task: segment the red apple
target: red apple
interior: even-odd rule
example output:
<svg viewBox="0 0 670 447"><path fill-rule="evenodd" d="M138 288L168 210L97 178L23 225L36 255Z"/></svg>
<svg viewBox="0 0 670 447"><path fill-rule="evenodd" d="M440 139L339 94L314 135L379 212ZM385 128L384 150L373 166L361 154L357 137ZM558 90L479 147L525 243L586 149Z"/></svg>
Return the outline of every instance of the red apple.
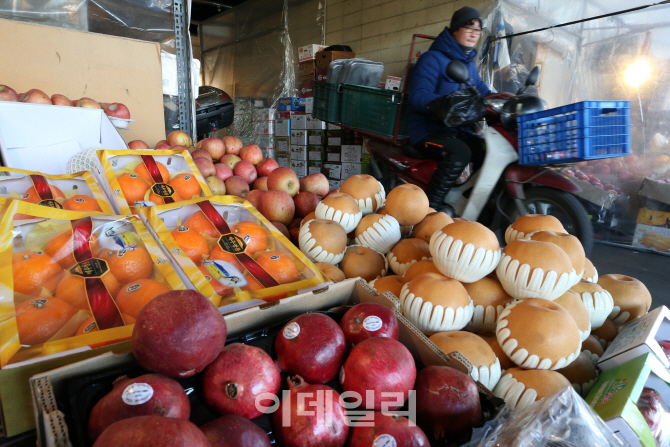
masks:
<svg viewBox="0 0 670 447"><path fill-rule="evenodd" d="M566 175L575 176L575 172L573 170L569 170L567 169L563 171Z"/></svg>
<svg viewBox="0 0 670 447"><path fill-rule="evenodd" d="M258 177L268 177L271 172L279 167L277 163L274 159L270 158L266 158L260 162L257 166Z"/></svg>
<svg viewBox="0 0 670 447"><path fill-rule="evenodd" d="M71 100L64 95L59 94L55 94L51 96L51 100L53 104L53 105L74 107L73 106L73 104Z"/></svg>
<svg viewBox="0 0 670 447"><path fill-rule="evenodd" d="M234 170L235 166L242 160L237 155L231 154L226 154L220 159L220 163L226 164L232 170Z"/></svg>
<svg viewBox="0 0 670 447"><path fill-rule="evenodd" d="M245 160L240 160L235 166L233 170L234 175L239 176L245 179L247 183L252 184L256 180L257 176L256 170L253 164Z"/></svg>
<svg viewBox="0 0 670 447"><path fill-rule="evenodd" d="M130 119L130 113L128 108L124 104L120 103L112 103L107 105L103 108L108 116L124 119Z"/></svg>
<svg viewBox="0 0 670 447"><path fill-rule="evenodd" d="M19 96L15 90L8 86L4 85L0 85L0 101L5 101L18 102L19 100Z"/></svg>
<svg viewBox="0 0 670 447"><path fill-rule="evenodd" d="M284 224L280 222L272 221L271 224L273 224L286 238L290 240L291 236L288 229Z"/></svg>
<svg viewBox="0 0 670 447"><path fill-rule="evenodd" d="M166 143L159 143L161 144L157 144L154 149L157 150L169 150L170 148L170 146Z"/></svg>
<svg viewBox="0 0 670 447"><path fill-rule="evenodd" d="M172 150L180 150L178 151L188 150L187 147L180 145L176 145L174 146L170 146L169 149Z"/></svg>
<svg viewBox="0 0 670 447"><path fill-rule="evenodd" d="M53 104L50 98L47 94L40 90L36 89L32 89L27 92L22 94L19 99L20 102L24 102L28 103L39 104L51 105Z"/></svg>
<svg viewBox="0 0 670 447"><path fill-rule="evenodd" d="M190 153L193 159L200 157L201 157L213 162L213 160L209 152L206 151L201 149L198 149Z"/></svg>
<svg viewBox="0 0 670 447"><path fill-rule="evenodd" d="M250 191L249 186L245 179L237 176L233 176L228 178L225 182L226 190L228 195L232 195L244 198Z"/></svg>
<svg viewBox="0 0 670 447"><path fill-rule="evenodd" d="M328 194L329 190L329 184L327 179L324 174L319 173L315 173L307 176L300 180L300 191L308 191L316 194L321 200Z"/></svg>
<svg viewBox="0 0 670 447"><path fill-rule="evenodd" d="M205 179L213 195L226 195L226 189L224 181L219 178L215 176L210 176Z"/></svg>
<svg viewBox="0 0 670 447"><path fill-rule="evenodd" d="M261 198L264 193L263 191L257 190L251 190L244 198L252 204L252 206L258 210L260 208Z"/></svg>
<svg viewBox="0 0 670 447"><path fill-rule="evenodd" d="M301 217L295 217L287 227L290 230L294 228L300 228L303 218Z"/></svg>
<svg viewBox="0 0 670 447"><path fill-rule="evenodd" d="M268 190L279 190L287 192L292 197L298 193L300 185L297 175L289 168L282 167L274 170L269 174L267 184Z"/></svg>
<svg viewBox="0 0 670 447"><path fill-rule="evenodd" d="M168 140L161 140L157 142L155 146L161 145L164 144L168 146L169 148L169 145L167 141Z"/></svg>
<svg viewBox="0 0 670 447"><path fill-rule="evenodd" d="M102 109L102 107L98 102L93 99L85 97L84 97L80 99L75 103L76 108L77 107L87 108L98 109Z"/></svg>
<svg viewBox="0 0 670 447"><path fill-rule="evenodd" d="M304 217L315 210L320 201L318 196L312 192L308 191L303 191L305 192L301 192L295 196L294 200L296 211L296 216Z"/></svg>
<svg viewBox="0 0 670 447"><path fill-rule="evenodd" d="M601 174L609 174L611 173L610 166L607 164L601 163L603 164L599 164L595 165L594 169L594 173Z"/></svg>
<svg viewBox="0 0 670 447"><path fill-rule="evenodd" d="M254 182L251 189L263 191L268 191L267 184L267 177L258 177Z"/></svg>
<svg viewBox="0 0 670 447"><path fill-rule="evenodd" d="M276 221L287 225L293 220L295 212L295 206L293 200L289 194L282 190L270 190L262 194L259 212L260 211L269 221Z"/></svg>
<svg viewBox="0 0 670 447"><path fill-rule="evenodd" d="M237 137L231 136L227 136L223 138L223 142L225 143L226 153L227 154L239 155L243 145L242 141Z"/></svg>
<svg viewBox="0 0 670 447"><path fill-rule="evenodd" d="M128 143L128 147L131 149L136 149L134 150L141 149L149 149L149 146L144 141L140 140L135 140Z"/></svg>
<svg viewBox="0 0 670 447"><path fill-rule="evenodd" d="M167 138L167 143L171 146L177 146L177 145L186 147L192 145L192 141L189 135L185 131L177 130L170 133Z"/></svg>
<svg viewBox="0 0 670 447"><path fill-rule="evenodd" d="M243 147L240 151L239 157L243 160L248 161L254 165L258 165L263 159L263 155L261 149L257 145L253 144L249 145Z"/></svg>
<svg viewBox="0 0 670 447"><path fill-rule="evenodd" d="M216 163L214 166L216 170L216 174L215 175L223 181L224 181L233 176L234 175L232 170L228 165L221 163Z"/></svg>
<svg viewBox="0 0 670 447"><path fill-rule="evenodd" d="M205 159L207 158L198 157L194 159L195 163L203 177L207 177L215 175L216 171L212 162L212 161Z"/></svg>
<svg viewBox="0 0 670 447"><path fill-rule="evenodd" d="M290 240L297 246L299 245L299 239L300 229L298 228L293 228L289 230L291 236Z"/></svg>
<svg viewBox="0 0 670 447"><path fill-rule="evenodd" d="M202 149L208 152L213 160L219 160L225 153L226 147L222 139L217 138L207 138L200 141L197 147Z"/></svg>
<svg viewBox="0 0 670 447"><path fill-rule="evenodd" d="M588 165L590 166L584 166L582 169L583 172L587 174L591 174L594 173L595 169L594 166Z"/></svg>

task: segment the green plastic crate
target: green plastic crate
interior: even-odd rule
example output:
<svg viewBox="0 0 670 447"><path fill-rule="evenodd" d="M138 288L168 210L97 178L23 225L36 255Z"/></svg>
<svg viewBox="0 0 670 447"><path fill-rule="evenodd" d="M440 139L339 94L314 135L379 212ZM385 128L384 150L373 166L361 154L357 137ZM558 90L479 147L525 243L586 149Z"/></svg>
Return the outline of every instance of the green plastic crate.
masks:
<svg viewBox="0 0 670 447"><path fill-rule="evenodd" d="M400 92L373 87L342 84L341 89L342 93L341 104L341 124L386 136L393 136L401 96ZM409 133L409 104L404 103L402 108L398 136L406 137Z"/></svg>
<svg viewBox="0 0 670 447"><path fill-rule="evenodd" d="M340 122L341 112L340 103L341 105L341 94L338 90L338 84L332 84L322 81L315 81L314 86L314 95L313 116L319 120L336 123Z"/></svg>

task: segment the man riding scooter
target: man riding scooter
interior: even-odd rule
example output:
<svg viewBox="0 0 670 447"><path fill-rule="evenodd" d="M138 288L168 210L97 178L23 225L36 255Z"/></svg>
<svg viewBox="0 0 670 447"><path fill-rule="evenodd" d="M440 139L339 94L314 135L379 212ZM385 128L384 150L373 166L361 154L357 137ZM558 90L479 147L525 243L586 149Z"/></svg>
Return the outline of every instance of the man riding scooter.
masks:
<svg viewBox="0 0 670 447"><path fill-rule="evenodd" d="M449 78L446 73L447 66L451 60L458 60L467 65L471 82L482 96L492 93L479 76L475 62L476 54L475 47L482 33L482 21L477 10L470 7L463 7L454 13L449 26L436 39L428 51L419 58L413 74L409 100L411 105L410 124L410 144L427 157L438 160L437 169L430 180L425 191L431 207L440 211L444 206L444 198L471 161L475 171L482 165L485 155L484 141L473 133L469 126L449 127L430 110L442 98L458 90L462 90L465 86Z"/></svg>

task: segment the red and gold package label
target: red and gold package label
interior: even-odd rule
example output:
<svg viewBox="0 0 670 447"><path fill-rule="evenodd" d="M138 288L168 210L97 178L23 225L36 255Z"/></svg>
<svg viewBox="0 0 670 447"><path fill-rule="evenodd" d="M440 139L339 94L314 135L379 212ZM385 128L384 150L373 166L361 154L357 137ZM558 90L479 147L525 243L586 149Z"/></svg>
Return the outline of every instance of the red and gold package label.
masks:
<svg viewBox="0 0 670 447"><path fill-rule="evenodd" d="M160 197L166 198L173 197L176 193L175 189L171 186L165 183L155 183L151 188L153 193Z"/></svg>
<svg viewBox="0 0 670 447"><path fill-rule="evenodd" d="M74 267L70 269L70 273L84 278L98 278L102 276L109 271L109 268L107 262L101 259L93 258L88 260L80 262Z"/></svg>
<svg viewBox="0 0 670 447"><path fill-rule="evenodd" d="M246 250L247 246L246 242L240 237L234 234L227 234L220 237L218 243L219 247L223 250L229 253L236 254L242 253Z"/></svg>

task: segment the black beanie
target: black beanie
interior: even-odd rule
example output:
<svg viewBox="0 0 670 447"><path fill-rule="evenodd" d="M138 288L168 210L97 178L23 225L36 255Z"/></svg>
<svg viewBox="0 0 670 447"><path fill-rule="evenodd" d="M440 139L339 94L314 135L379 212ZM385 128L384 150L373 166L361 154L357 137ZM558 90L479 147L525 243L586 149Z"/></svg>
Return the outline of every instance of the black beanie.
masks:
<svg viewBox="0 0 670 447"><path fill-rule="evenodd" d="M452 34L453 33L462 27L466 25L469 21L477 19L482 25L482 22L478 11L471 7L466 6L454 12L452 16L449 28Z"/></svg>

